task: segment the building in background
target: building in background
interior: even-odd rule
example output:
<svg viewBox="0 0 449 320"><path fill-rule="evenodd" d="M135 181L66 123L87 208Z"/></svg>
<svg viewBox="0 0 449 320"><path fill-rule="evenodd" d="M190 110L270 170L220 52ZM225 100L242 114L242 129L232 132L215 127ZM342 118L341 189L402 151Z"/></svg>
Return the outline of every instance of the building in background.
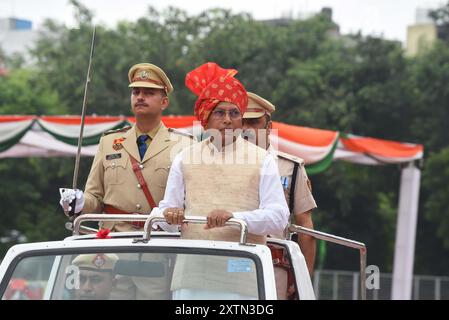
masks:
<svg viewBox="0 0 449 320"><path fill-rule="evenodd" d="M39 35L38 31L33 29L32 21L15 18L0 18L0 50L7 56L11 56L15 54L19 54L23 57L25 61L29 61L31 58L28 52L30 48L32 48L37 40ZM0 60L0 67L2 63Z"/></svg>
<svg viewBox="0 0 449 320"><path fill-rule="evenodd" d="M436 25L429 15L431 9L418 8L416 11L416 21L414 25L408 26L407 31L406 54L408 56L415 56L424 51L432 47L434 43L438 38L438 29Z"/></svg>

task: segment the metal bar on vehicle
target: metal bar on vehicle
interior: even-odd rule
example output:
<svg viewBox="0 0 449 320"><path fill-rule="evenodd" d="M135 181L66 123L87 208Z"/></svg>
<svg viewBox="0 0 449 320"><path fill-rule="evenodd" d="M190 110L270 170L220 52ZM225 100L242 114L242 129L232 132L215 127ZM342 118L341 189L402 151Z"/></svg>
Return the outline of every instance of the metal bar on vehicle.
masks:
<svg viewBox="0 0 449 320"><path fill-rule="evenodd" d="M240 235L239 244L246 245L248 232L248 228L246 223L243 220L232 218L226 221L225 225L232 225L240 227ZM149 241L151 237L152 225L156 222L166 222L164 216L153 216L147 220L146 220L144 228L144 236L143 241ZM207 224L207 217L199 216L186 216L183 222L187 222L197 224Z"/></svg>
<svg viewBox="0 0 449 320"><path fill-rule="evenodd" d="M359 248L360 256L360 284L361 296L361 300L366 300L366 273L367 253L366 247L363 243L363 247Z"/></svg>
<svg viewBox="0 0 449 320"><path fill-rule="evenodd" d="M314 276L314 289L316 298L318 301L320 294L319 290L320 284L320 279L321 273L318 269L318 271L315 271Z"/></svg>
<svg viewBox="0 0 449 320"><path fill-rule="evenodd" d="M365 244L352 240L330 234L315 230L299 226L293 224L289 226L289 231L293 233L300 233L308 235L313 237L317 239L323 240L359 250L360 254L360 281L361 299L366 301L366 288L365 284L366 280L366 268L367 252Z"/></svg>
<svg viewBox="0 0 449 320"><path fill-rule="evenodd" d="M80 226L79 233L82 234L95 234L100 230L92 228L84 226Z"/></svg>
<svg viewBox="0 0 449 320"><path fill-rule="evenodd" d="M83 226L81 228L81 222L92 221L107 221L111 222L122 221L146 221L151 215L131 214L82 214L75 219L73 225L73 235L80 235L80 229L86 230L89 229L92 231L96 229L94 229Z"/></svg>
<svg viewBox="0 0 449 320"><path fill-rule="evenodd" d="M358 300L358 289L357 291L358 283L358 278L359 274L355 273L353 273L353 281L352 290L353 288L352 295L352 300Z"/></svg>

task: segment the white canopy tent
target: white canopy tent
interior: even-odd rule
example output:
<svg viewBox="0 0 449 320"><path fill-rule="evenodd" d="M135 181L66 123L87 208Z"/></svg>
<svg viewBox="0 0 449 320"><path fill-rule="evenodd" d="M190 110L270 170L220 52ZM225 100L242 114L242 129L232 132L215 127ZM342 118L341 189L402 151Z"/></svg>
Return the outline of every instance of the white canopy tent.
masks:
<svg viewBox="0 0 449 320"><path fill-rule="evenodd" d="M275 122L272 143L281 151L303 158L306 163L307 172L312 175L326 170L333 161L340 160L367 165L404 164L401 177L399 205L396 234L393 278L392 299L410 299L412 286L414 254L420 183L420 169L414 164L423 158L423 146L419 145L343 134L333 131L296 126ZM73 157L77 151L77 141L79 134L80 116L20 116L0 116L0 158L35 157ZM133 117L109 117L91 116L86 118L82 152L82 156L94 156L102 133L108 130L122 127L135 121ZM167 126L193 133L202 131L194 116L164 116L163 121Z"/></svg>

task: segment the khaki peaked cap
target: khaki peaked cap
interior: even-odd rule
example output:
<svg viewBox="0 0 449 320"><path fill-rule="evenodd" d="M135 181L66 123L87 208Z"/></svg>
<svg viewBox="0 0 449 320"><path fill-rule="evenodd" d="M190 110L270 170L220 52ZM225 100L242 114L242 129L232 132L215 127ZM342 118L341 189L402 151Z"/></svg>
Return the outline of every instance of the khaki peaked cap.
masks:
<svg viewBox="0 0 449 320"><path fill-rule="evenodd" d="M171 93L174 89L169 79L163 70L155 65L148 63L139 63L131 67L128 73L129 87L137 87L152 88L163 89L167 94Z"/></svg>

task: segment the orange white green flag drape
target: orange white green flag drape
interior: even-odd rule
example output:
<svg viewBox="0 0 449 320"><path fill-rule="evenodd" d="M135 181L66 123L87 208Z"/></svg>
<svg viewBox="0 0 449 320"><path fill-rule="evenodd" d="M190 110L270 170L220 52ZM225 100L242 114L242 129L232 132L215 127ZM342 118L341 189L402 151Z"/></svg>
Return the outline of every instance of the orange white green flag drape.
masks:
<svg viewBox="0 0 449 320"><path fill-rule="evenodd" d="M307 173L314 174L326 170L333 161L339 160L368 165L379 165L397 163L406 163L423 158L423 145L414 144L364 137L327 130L297 126L274 121L271 142L274 148L286 153L305 159ZM72 156L76 154L80 123L80 116L18 116L8 115L0 117L0 158L21 157L39 157ZM117 116L87 116L85 122L82 155L94 157L99 140L103 132L135 123L135 119L131 117ZM202 128L195 116L163 116L162 120L166 126L194 134L200 139Z"/></svg>

